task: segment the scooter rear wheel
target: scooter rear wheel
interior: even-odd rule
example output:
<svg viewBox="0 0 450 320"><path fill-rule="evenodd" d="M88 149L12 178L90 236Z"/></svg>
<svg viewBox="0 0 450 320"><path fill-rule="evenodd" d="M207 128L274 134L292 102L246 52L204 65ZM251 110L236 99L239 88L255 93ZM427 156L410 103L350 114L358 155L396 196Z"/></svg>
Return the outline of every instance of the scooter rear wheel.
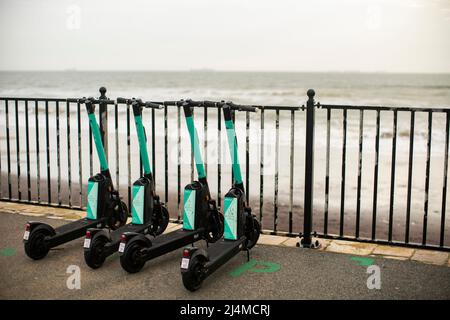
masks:
<svg viewBox="0 0 450 320"><path fill-rule="evenodd" d="M102 266L104 262L106 257L103 254L103 250L105 246L109 241L108 238L103 235L99 236L93 238L90 248L85 250L84 252L84 256L86 264L93 269L96 269Z"/></svg>
<svg viewBox="0 0 450 320"><path fill-rule="evenodd" d="M191 260L189 265L188 270L182 273L182 278L183 284L187 290L191 291L195 291L200 288L203 281L203 272L204 266L206 259L203 255L195 255Z"/></svg>
<svg viewBox="0 0 450 320"><path fill-rule="evenodd" d="M47 245L44 238L51 235L47 229L41 228L38 225L31 233L28 240L24 244L25 253L32 259L37 260L44 258L48 253L50 248Z"/></svg>
<svg viewBox="0 0 450 320"><path fill-rule="evenodd" d="M253 227L249 231L247 234L247 239L246 248L248 249L252 249L256 244L259 239L259 238L261 231L261 225L259 221L259 220L254 217L252 218L253 222Z"/></svg>
<svg viewBox="0 0 450 320"><path fill-rule="evenodd" d="M143 267L145 265L145 261L141 260L138 256L140 250L144 248L142 243L139 241L135 241L126 246L124 253L120 256L120 262L123 269L130 273L136 273L140 271Z"/></svg>
<svg viewBox="0 0 450 320"><path fill-rule="evenodd" d="M159 235L163 233L166 229L168 225L169 221L169 213L166 207L162 205L160 205L160 214L158 218L158 221L152 226L152 230L155 235Z"/></svg>

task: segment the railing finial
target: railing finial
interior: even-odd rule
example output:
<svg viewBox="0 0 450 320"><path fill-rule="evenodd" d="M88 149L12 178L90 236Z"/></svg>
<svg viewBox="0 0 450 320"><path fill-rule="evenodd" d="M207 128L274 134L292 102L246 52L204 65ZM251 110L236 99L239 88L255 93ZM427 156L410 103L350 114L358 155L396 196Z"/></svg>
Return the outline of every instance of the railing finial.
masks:
<svg viewBox="0 0 450 320"><path fill-rule="evenodd" d="M106 98L106 91L107 91L106 87L103 86L99 88L100 95L100 99L105 98Z"/></svg>
<svg viewBox="0 0 450 320"><path fill-rule="evenodd" d="M99 115L100 113L99 120L100 130L102 138L103 145L106 155L106 159L108 159L108 125L107 108L107 104L103 102L102 101L99 105ZM99 99L102 100L107 100L106 93L107 89L103 86L99 88L100 95Z"/></svg>
<svg viewBox="0 0 450 320"><path fill-rule="evenodd" d="M313 99L315 95L315 93L314 89L309 89L307 92L307 96L311 99Z"/></svg>

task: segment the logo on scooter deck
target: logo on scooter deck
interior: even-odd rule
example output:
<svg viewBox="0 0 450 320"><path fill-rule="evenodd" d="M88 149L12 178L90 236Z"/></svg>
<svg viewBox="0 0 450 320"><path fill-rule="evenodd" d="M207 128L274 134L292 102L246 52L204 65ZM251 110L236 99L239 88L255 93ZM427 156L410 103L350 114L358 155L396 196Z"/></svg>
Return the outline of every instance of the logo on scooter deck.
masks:
<svg viewBox="0 0 450 320"><path fill-rule="evenodd" d="M194 190L185 189L184 192L184 196L183 217L183 229L186 230L194 230L195 226L195 219L196 195L196 191Z"/></svg>
<svg viewBox="0 0 450 320"><path fill-rule="evenodd" d="M87 206L87 218L92 220L96 220L97 218L97 214L98 194L98 184L97 182L89 181L88 184Z"/></svg>
<svg viewBox="0 0 450 320"><path fill-rule="evenodd" d="M133 192L132 213L132 223L135 224L143 224L144 206L144 197L145 187L143 186L133 186Z"/></svg>
<svg viewBox="0 0 450 320"><path fill-rule="evenodd" d="M224 238L228 240L237 240L237 198L227 197L225 197L224 202L224 218L225 222L224 227Z"/></svg>

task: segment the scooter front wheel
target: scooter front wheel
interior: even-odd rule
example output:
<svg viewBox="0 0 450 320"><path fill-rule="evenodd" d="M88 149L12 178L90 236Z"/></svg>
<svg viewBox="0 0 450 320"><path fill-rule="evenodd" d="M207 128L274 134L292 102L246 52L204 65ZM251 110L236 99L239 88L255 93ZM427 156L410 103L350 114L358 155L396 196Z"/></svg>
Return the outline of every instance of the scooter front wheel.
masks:
<svg viewBox="0 0 450 320"><path fill-rule="evenodd" d="M140 271L143 267L145 263L145 260L140 259L139 255L139 251L144 248L140 241L136 241L127 245L123 253L120 258L120 262L123 269L130 273L136 273Z"/></svg>
<svg viewBox="0 0 450 320"><path fill-rule="evenodd" d="M194 292L200 288L204 278L204 268L206 257L200 255L196 255L190 261L188 269L182 273L182 278L183 284L187 290Z"/></svg>
<svg viewBox="0 0 450 320"><path fill-rule="evenodd" d="M153 224L152 230L155 235L159 235L163 233L166 229L168 225L169 221L169 213L166 207L162 205L160 205L160 215L159 215L157 220L154 225Z"/></svg>
<svg viewBox="0 0 450 320"><path fill-rule="evenodd" d="M46 237L51 235L49 231L44 228L36 227L31 233L28 240L24 244L25 253L32 259L37 260L44 258L48 253L50 249L46 243L45 240Z"/></svg>
<svg viewBox="0 0 450 320"><path fill-rule="evenodd" d="M209 220L206 234L205 235L206 240L210 243L213 243L222 238L224 230L224 216L218 211L212 211L209 216Z"/></svg>
<svg viewBox="0 0 450 320"><path fill-rule="evenodd" d="M246 249L252 249L256 244L259 239L261 231L261 225L258 219L255 218L257 217L253 217L252 219L253 224L252 227L247 234L247 238Z"/></svg>
<svg viewBox="0 0 450 320"><path fill-rule="evenodd" d="M106 257L103 255L103 251L105 246L109 241L108 238L102 235L103 236L98 236L93 239L91 245L89 249L85 249L84 254L85 261L87 265L93 269L96 269L102 266L104 262Z"/></svg>
<svg viewBox="0 0 450 320"><path fill-rule="evenodd" d="M109 227L113 230L115 230L126 224L128 216L128 209L126 205L123 201L120 201L113 209L108 223Z"/></svg>

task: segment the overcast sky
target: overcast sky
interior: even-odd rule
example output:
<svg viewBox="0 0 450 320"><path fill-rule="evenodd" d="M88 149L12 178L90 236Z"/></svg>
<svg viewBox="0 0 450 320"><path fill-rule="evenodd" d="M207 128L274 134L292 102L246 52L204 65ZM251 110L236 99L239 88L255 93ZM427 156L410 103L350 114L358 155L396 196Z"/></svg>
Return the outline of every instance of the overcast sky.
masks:
<svg viewBox="0 0 450 320"><path fill-rule="evenodd" d="M327 71L450 72L450 0L207 0L28 0L0 0L0 70L181 70L200 69L260 71Z"/></svg>

